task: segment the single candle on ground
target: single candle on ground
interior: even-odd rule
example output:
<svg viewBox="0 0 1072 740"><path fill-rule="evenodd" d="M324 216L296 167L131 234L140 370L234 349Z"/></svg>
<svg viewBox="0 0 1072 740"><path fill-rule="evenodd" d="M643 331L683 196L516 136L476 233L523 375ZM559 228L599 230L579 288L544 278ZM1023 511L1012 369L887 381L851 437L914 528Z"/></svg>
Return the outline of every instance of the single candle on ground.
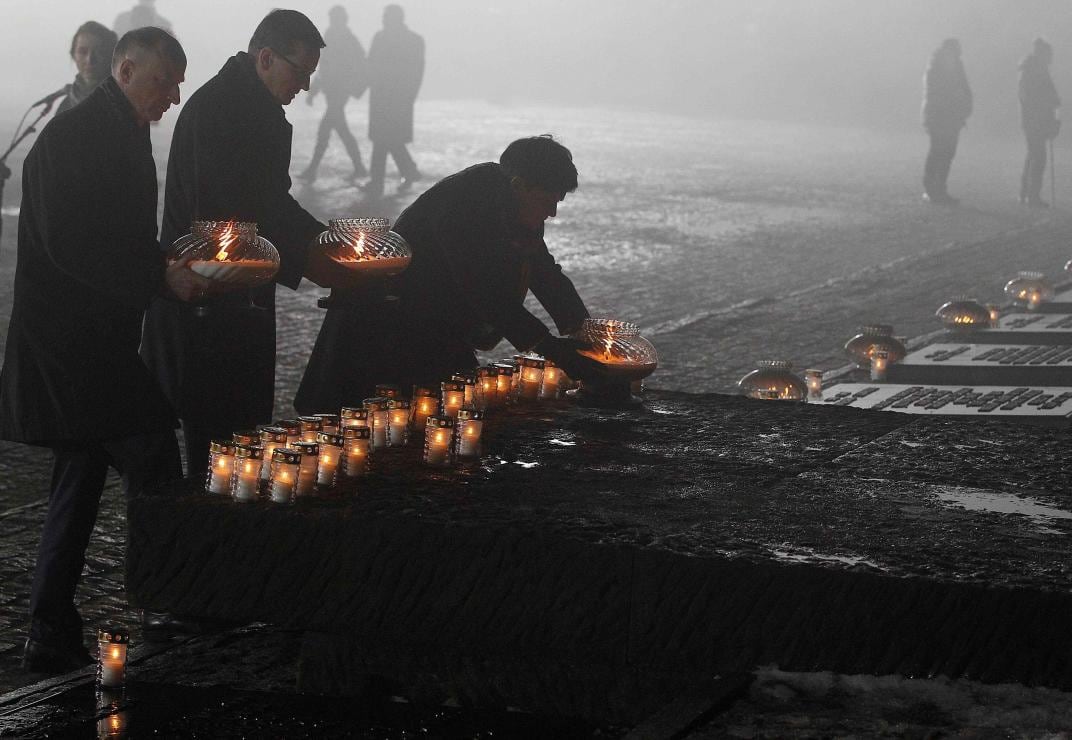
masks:
<svg viewBox="0 0 1072 740"><path fill-rule="evenodd" d="M481 453L481 439L484 415L481 411L467 407L459 410L454 432L455 440L455 448L457 456L461 458L472 458L479 457Z"/></svg>
<svg viewBox="0 0 1072 740"><path fill-rule="evenodd" d="M263 456L260 474L261 480L268 481L270 477L274 451L278 448L286 447L287 443L287 431L280 427L263 427L260 432L260 445L263 449Z"/></svg>
<svg viewBox="0 0 1072 740"><path fill-rule="evenodd" d="M364 427L368 427L368 411L362 407L342 407L340 414L340 420L341 428Z"/></svg>
<svg viewBox="0 0 1072 740"><path fill-rule="evenodd" d="M211 493L225 495L230 493L231 476L233 471L235 458L235 444L228 440L215 440L210 443L209 465L206 482L206 490Z"/></svg>
<svg viewBox="0 0 1072 740"><path fill-rule="evenodd" d="M336 414L324 413L320 413L313 415L320 419L321 423L320 431L330 434L337 434L340 426L340 416Z"/></svg>
<svg viewBox="0 0 1072 740"><path fill-rule="evenodd" d="M344 461L340 468L347 477L357 477L365 475L368 471L370 448L371 429L367 427L349 427L343 429L344 445Z"/></svg>
<svg viewBox="0 0 1072 740"><path fill-rule="evenodd" d="M452 461L451 451L455 421L453 417L445 415L434 415L429 417L426 422L423 459L426 464L434 466L449 466Z"/></svg>
<svg viewBox="0 0 1072 740"><path fill-rule="evenodd" d="M321 486L330 487L334 485L339 462L343 451L344 438L339 435L322 432L318 434L317 441L319 445L319 459L317 477L317 484Z"/></svg>
<svg viewBox="0 0 1072 740"><path fill-rule="evenodd" d="M315 484L317 479L319 459L319 445L315 442L307 442L303 441L295 444L294 449L301 451L301 458L295 496L300 497L312 495L315 489Z"/></svg>
<svg viewBox="0 0 1072 740"><path fill-rule="evenodd" d="M464 383L453 381L445 381L441 383L441 392L442 414L452 417L456 417L458 410L464 405L465 399L465 387Z"/></svg>
<svg viewBox="0 0 1072 740"><path fill-rule="evenodd" d="M321 430L322 421L320 417L316 416L299 416L298 420L301 426L301 441L310 442L315 442L318 434Z"/></svg>
<svg viewBox="0 0 1072 740"><path fill-rule="evenodd" d="M371 446L372 450L382 449L387 446L388 420L387 398L376 397L364 400L364 407L368 412L368 425L372 429Z"/></svg>
<svg viewBox="0 0 1072 740"><path fill-rule="evenodd" d="M393 447L400 447L407 444L409 435L409 427L412 403L406 399L396 398L388 401L388 411L389 423L387 445Z"/></svg>
<svg viewBox="0 0 1072 740"><path fill-rule="evenodd" d="M125 629L108 627L98 630L98 661L97 680L100 685L106 687L122 687L125 682L125 673L129 640L129 634Z"/></svg>
<svg viewBox="0 0 1072 740"><path fill-rule="evenodd" d="M280 447L273 451L269 484L269 496L271 501L277 503L291 503L296 493L301 461L303 453L299 450Z"/></svg>
<svg viewBox="0 0 1072 740"><path fill-rule="evenodd" d="M438 397L436 391L432 387L414 385L413 389L412 404L412 421L413 429L419 433L423 432L427 418L438 411Z"/></svg>
<svg viewBox="0 0 1072 740"><path fill-rule="evenodd" d="M260 472L263 460L263 448L256 445L236 445L235 460L230 489L231 496L236 501L244 503L257 501L259 494Z"/></svg>
<svg viewBox="0 0 1072 740"><path fill-rule="evenodd" d="M521 356L520 361L520 369L517 396L520 400L529 401L534 401L539 398L545 370L545 361L541 358L530 356Z"/></svg>
<svg viewBox="0 0 1072 740"><path fill-rule="evenodd" d="M561 370L550 361L545 359L545 363L542 382L539 395L540 400L553 400L557 398L559 393L560 382L562 375Z"/></svg>

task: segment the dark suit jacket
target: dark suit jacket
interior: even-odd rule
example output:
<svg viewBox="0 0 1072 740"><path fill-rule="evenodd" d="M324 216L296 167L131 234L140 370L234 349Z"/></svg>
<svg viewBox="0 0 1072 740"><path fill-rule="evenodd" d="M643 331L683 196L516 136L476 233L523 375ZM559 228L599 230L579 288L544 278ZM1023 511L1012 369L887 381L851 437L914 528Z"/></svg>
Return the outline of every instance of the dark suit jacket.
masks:
<svg viewBox="0 0 1072 740"><path fill-rule="evenodd" d="M414 253L411 264L392 286L398 300L368 306L329 309L294 404L301 412L316 412L359 400L377 383L433 383L448 379L451 372L475 366L474 348L491 348L503 337L520 350L529 350L550 333L546 326L523 306L530 289L565 335L578 328L589 314L574 287L549 252L540 233L528 232L518 225L518 203L506 174L497 163L484 163L447 177L418 198L399 218L393 230L407 239Z"/></svg>
<svg viewBox="0 0 1072 740"><path fill-rule="evenodd" d="M256 75L252 58L243 52L229 59L219 73L190 97L179 116L172 141L166 183L162 241L165 247L190 230L192 220L232 220L257 222L259 234L271 241L281 255L281 267L275 281L295 289L303 275L308 244L327 227L304 210L289 193L292 128L282 110ZM263 288L217 298L211 303L208 317L197 317L189 306L162 299L154 302L146 319L142 353L177 407L180 417L198 429L223 432L270 421L274 394L275 341L274 284Z"/></svg>
<svg viewBox="0 0 1072 740"><path fill-rule="evenodd" d="M373 142L388 145L412 142L413 135L414 104L423 80L425 61L425 45L422 37L403 26L399 28L385 29L376 33L370 46L368 61L370 76L369 123L369 137Z"/></svg>
<svg viewBox="0 0 1072 740"><path fill-rule="evenodd" d="M163 284L164 262L156 237L157 184L148 126L138 127L130 103L110 77L79 105L48 123L25 160L13 305L0 384L0 434L6 439L31 443L108 439L174 428L175 418L164 396L137 354L143 313Z"/></svg>

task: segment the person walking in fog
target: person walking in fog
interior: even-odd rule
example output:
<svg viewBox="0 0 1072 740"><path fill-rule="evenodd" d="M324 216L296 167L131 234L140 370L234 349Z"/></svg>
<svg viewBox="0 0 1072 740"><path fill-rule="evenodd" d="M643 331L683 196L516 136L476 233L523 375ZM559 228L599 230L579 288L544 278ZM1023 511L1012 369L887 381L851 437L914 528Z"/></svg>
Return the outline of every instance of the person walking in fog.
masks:
<svg viewBox="0 0 1072 740"><path fill-rule="evenodd" d="M943 41L933 54L924 76L924 96L922 110L923 125L929 136L930 145L925 164L923 181L924 189L923 199L929 203L943 205L955 205L958 201L948 194L947 183L952 161L955 155L960 133L972 111L972 94L961 58L961 46L957 39L951 38Z"/></svg>
<svg viewBox="0 0 1072 740"><path fill-rule="evenodd" d="M315 181L319 165L328 145L332 131L337 132L352 162L354 179L364 177L367 173L362 161L358 144L349 127L346 117L345 108L350 98L359 99L368 87L368 76L365 52L359 41L347 26L348 14L343 6L334 6L329 12L329 26L323 35L326 47L321 56L318 72L310 87L307 103L311 106L317 93L323 91L327 107L319 126L317 138L312 158L307 168L299 175L300 179L310 182Z"/></svg>
<svg viewBox="0 0 1072 740"><path fill-rule="evenodd" d="M369 67L371 76L369 110L369 137L373 144L370 169L370 182L365 186L369 197L379 197L383 193L387 154L392 155L402 180L398 192L406 192L421 175L405 145L413 140L413 120L414 104L422 82L424 70L424 40L406 26L402 7L392 4L385 7L383 15L383 28L374 36L369 53Z"/></svg>
<svg viewBox="0 0 1072 740"><path fill-rule="evenodd" d="M155 0L139 0L133 8L118 15L112 28L119 37L133 29L148 26L160 28L168 32L173 33L172 25L168 20L157 13L155 7Z"/></svg>
<svg viewBox="0 0 1072 740"><path fill-rule="evenodd" d="M1042 38L1037 38L1033 43L1033 51L1020 62L1019 93L1021 121L1027 144L1027 152L1022 173L1020 193L1020 202L1033 207L1045 208L1050 206L1041 197L1047 154L1047 144L1058 135L1060 124L1057 112L1061 103L1049 71L1053 54L1051 45Z"/></svg>
<svg viewBox="0 0 1072 740"><path fill-rule="evenodd" d="M94 21L87 21L78 28L72 40L70 51L70 55L76 66L77 72L74 82L69 86L67 95L58 106L56 111L57 115L73 107L88 97L110 74L112 55L117 42L117 35L105 26Z"/></svg>

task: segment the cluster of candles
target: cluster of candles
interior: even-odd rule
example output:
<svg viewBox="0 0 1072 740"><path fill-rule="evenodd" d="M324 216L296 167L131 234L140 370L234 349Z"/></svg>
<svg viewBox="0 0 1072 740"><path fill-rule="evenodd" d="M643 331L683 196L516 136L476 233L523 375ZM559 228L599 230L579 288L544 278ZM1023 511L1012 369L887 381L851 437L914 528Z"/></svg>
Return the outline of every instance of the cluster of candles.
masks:
<svg viewBox="0 0 1072 740"><path fill-rule="evenodd" d="M250 431L233 433L232 438L211 441L205 488L210 493L230 496L237 502L254 502L265 496L274 503L286 503L365 475L377 451L408 446L415 435L423 432L423 463L432 466L449 466L460 460L480 457L483 426L488 411L513 403L557 399L570 383L568 377L548 360L532 355L518 355L509 360L456 374L437 388L416 385L408 399L397 385L377 385L374 397L365 399L361 406L342 407L338 413L322 413L279 422Z"/></svg>

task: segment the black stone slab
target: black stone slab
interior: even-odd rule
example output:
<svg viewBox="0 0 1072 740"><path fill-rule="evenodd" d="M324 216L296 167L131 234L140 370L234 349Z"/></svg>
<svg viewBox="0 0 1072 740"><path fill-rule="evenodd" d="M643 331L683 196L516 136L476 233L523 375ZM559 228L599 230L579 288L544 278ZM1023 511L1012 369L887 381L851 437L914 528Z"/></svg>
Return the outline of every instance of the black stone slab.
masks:
<svg viewBox="0 0 1072 740"><path fill-rule="evenodd" d="M481 702L604 721L637 721L698 678L770 662L791 669L962 675L990 681L1025 681L1072 689L1071 639L1065 626L1072 615L1072 576L1068 571L1069 505L1053 500L1049 518L964 509L964 499L893 465L901 447L915 451L919 468L927 445L941 459L949 446L978 440L978 425L844 408L655 392L644 409L617 412L561 407L512 412L489 422L488 456L471 469L434 474L416 465L416 450L380 457L380 474L349 491L287 507L235 503L183 487L131 502L127 584L131 601L146 607L239 620L258 620L309 631L302 677L304 689L355 693L376 673L405 686ZM1007 479L1018 462L996 458L990 479L965 464L962 486ZM1048 431L1001 428L993 434L1015 448L1040 433L1040 449L1058 442ZM1046 461L1038 480L1056 480L1070 471L1063 457ZM866 469L868 446L884 451L882 475Z"/></svg>

